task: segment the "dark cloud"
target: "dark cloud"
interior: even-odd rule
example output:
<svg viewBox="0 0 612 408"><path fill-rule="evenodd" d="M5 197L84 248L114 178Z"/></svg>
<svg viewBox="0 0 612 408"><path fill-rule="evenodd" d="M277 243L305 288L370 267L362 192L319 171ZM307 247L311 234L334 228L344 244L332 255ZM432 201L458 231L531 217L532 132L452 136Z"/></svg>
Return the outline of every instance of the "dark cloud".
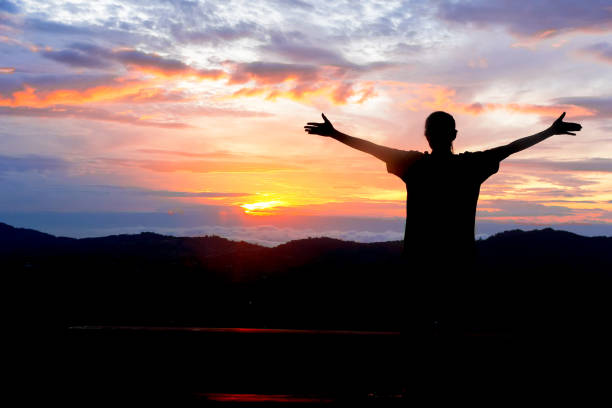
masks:
<svg viewBox="0 0 612 408"><path fill-rule="evenodd" d="M126 187L107 185L94 185L90 186L84 186L78 191L93 194L133 194L149 196L175 198L212 198L235 197L241 197L251 195L250 193L234 192L213 192L209 191L197 192L191 192L167 190L155 190L133 187Z"/></svg>
<svg viewBox="0 0 612 408"><path fill-rule="evenodd" d="M258 62L233 64L233 71L230 78L230 83L237 84L248 82L252 80L260 84L272 84L279 83L291 78L295 78L301 81L314 81L320 78L321 74L321 70L317 67L313 65L297 64L290 64L271 62L264 62L260 61Z"/></svg>
<svg viewBox="0 0 612 408"><path fill-rule="evenodd" d="M72 73L62 74L39 74L19 73L18 75L6 76L0 76L0 93L12 93L16 91L24 89L25 84L32 86L37 89L43 89L46 91L51 91L59 89L65 89L82 90L98 86L107 85L116 81L118 77L114 75L102 74L81 73L77 74Z"/></svg>
<svg viewBox="0 0 612 408"><path fill-rule="evenodd" d="M34 18L27 18L23 23L23 28L27 30L32 30L42 32L49 34L68 35L88 35L93 34L93 30L88 27L70 25L62 23Z"/></svg>
<svg viewBox="0 0 612 408"><path fill-rule="evenodd" d="M118 62L126 66L134 67L145 70L154 71L166 75L194 75L209 78L218 78L225 73L221 70L198 70L178 60L169 58L165 58L156 54L144 52L136 50L122 50L112 51L93 44L83 43L73 43L68 50L54 51L46 51L41 54L45 57L64 64L77 67L98 68L103 68L107 67L113 63Z"/></svg>
<svg viewBox="0 0 612 408"><path fill-rule="evenodd" d="M514 35L526 37L538 36L542 38L570 31L599 31L612 29L612 11L609 0L591 0L587 3L583 3L572 0L539 0L517 3L510 1L474 0L459 2L448 0L443 0L438 3L438 15L445 21L464 24L473 24L477 26L490 26L501 25L506 27Z"/></svg>
<svg viewBox="0 0 612 408"><path fill-rule="evenodd" d="M171 59L166 59L154 54L150 54L134 50L124 50L113 53L115 59L127 65L132 65L149 68L157 68L165 72L172 73L179 73L187 71L191 69L189 66L177 60Z"/></svg>
<svg viewBox="0 0 612 408"><path fill-rule="evenodd" d="M107 60L99 58L96 56L88 54L78 50L62 50L60 51L43 51L42 54L45 57L64 64L76 67L95 68L106 68L112 64Z"/></svg>
<svg viewBox="0 0 612 408"><path fill-rule="evenodd" d="M605 97L588 96L586 97L569 97L559 98L554 100L556 103L563 104L580 106L596 112L595 118L608 118L612 117L612 97L607 96Z"/></svg>
<svg viewBox="0 0 612 408"><path fill-rule="evenodd" d="M100 109L92 108L69 106L56 105L52 107L42 108L20 107L4 107L0 106L0 115L11 116L34 117L57 118L70 118L94 120L121 123L142 126L179 129L191 127L185 123L169 121L165 122L159 121L144 120L134 115L115 113Z"/></svg>
<svg viewBox="0 0 612 408"><path fill-rule="evenodd" d="M583 48L579 51L584 54L593 56L605 62L612 63L612 44L604 42L600 42Z"/></svg>
<svg viewBox="0 0 612 408"><path fill-rule="evenodd" d="M283 33L276 32L271 35L268 43L260 47L264 52L268 52L295 62L341 66L349 67L355 65L348 61L339 53L328 47L312 46L304 43L305 34L299 33L298 38L294 38Z"/></svg>
<svg viewBox="0 0 612 408"><path fill-rule="evenodd" d="M523 217L556 216L559 217L577 215L587 213L591 213L595 210L589 209L578 209L555 205L545 205L530 201L508 200L487 200L479 203L479 207L494 208L495 212L480 208L477 215L481 217L492 218Z"/></svg>
<svg viewBox="0 0 612 408"><path fill-rule="evenodd" d="M3 11L8 13L15 14L19 13L19 7L15 5L15 4L8 0L0 0L0 11Z"/></svg>
<svg viewBox="0 0 612 408"><path fill-rule="evenodd" d="M19 172L38 171L36 172L63 170L69 167L69 163L61 158L35 155L19 156L10 156L0 155L0 173L11 171Z"/></svg>
<svg viewBox="0 0 612 408"><path fill-rule="evenodd" d="M612 172L612 158L589 158L589 159L569 161L539 160L537 159L511 159L507 160L507 164L516 165L522 167L543 168L551 170L590 172Z"/></svg>

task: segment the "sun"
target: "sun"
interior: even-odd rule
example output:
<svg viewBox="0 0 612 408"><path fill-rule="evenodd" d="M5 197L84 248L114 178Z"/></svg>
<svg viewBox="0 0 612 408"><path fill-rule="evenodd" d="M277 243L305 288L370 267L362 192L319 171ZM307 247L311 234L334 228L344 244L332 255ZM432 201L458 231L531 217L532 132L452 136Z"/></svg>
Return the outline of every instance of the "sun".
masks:
<svg viewBox="0 0 612 408"><path fill-rule="evenodd" d="M244 210L246 214L255 214L260 215L269 214L269 210L275 207L281 206L285 202L278 200L274 200L272 201L268 201L252 203L247 203L240 206L246 210Z"/></svg>

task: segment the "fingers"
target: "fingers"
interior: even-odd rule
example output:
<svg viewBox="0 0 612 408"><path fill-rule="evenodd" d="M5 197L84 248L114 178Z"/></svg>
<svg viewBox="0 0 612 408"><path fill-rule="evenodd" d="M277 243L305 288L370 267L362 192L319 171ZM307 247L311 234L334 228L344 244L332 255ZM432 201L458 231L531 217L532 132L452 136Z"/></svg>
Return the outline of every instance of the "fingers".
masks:
<svg viewBox="0 0 612 408"><path fill-rule="evenodd" d="M565 132L565 134L571 135L575 135L574 136L577 134L570 132Z"/></svg>
<svg viewBox="0 0 612 408"><path fill-rule="evenodd" d="M321 114L323 119L325 123L330 123L330 122L324 114L323 113Z"/></svg>
<svg viewBox="0 0 612 408"><path fill-rule="evenodd" d="M566 126L570 129L568 130L575 130L573 131L581 130L582 128L582 126L580 124L576 123L565 123L569 126Z"/></svg>
<svg viewBox="0 0 612 408"><path fill-rule="evenodd" d="M304 131L310 133L317 131L319 128L320 127L316 125L314 126L304 126Z"/></svg>
<svg viewBox="0 0 612 408"><path fill-rule="evenodd" d="M558 121L562 121L566 114L566 112L563 112L561 116L556 120Z"/></svg>

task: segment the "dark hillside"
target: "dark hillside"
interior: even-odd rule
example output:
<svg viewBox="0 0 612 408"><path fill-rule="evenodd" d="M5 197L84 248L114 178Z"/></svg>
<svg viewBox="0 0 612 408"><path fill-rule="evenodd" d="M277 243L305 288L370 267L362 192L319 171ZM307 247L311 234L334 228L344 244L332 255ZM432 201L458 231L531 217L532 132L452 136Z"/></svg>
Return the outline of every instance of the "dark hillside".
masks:
<svg viewBox="0 0 612 408"><path fill-rule="evenodd" d="M410 292L406 278L412 272L401 261L401 241L365 244L326 238L313 238L295 241L271 248L214 237L185 238L146 233L83 239L60 238L38 232L0 224L0 254L6 276L17 279L34 293L42 293L27 308L34 315L52 313L54 321L62 325L102 324L230 326L402 330L421 324L418 299L419 288ZM612 289L612 237L585 237L562 231L546 230L508 231L478 242L479 264L475 271L452 271L460 276L452 290L456 299L443 306L450 311L468 305L458 315L462 325L470 330L551 333L557 331L609 331L610 293Z"/></svg>

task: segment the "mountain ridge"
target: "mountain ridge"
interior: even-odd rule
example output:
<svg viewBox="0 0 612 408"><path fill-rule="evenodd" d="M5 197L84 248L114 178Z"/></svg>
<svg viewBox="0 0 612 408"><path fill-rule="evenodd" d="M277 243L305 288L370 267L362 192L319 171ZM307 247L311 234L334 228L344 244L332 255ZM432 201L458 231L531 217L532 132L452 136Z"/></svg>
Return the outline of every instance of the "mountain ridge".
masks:
<svg viewBox="0 0 612 408"><path fill-rule="evenodd" d="M214 236L196 237L174 237L154 233L128 234L80 239L61 237L0 223L0 257L3 263L3 276L19 281L32 298L25 308L34 316L49 314L61 325L121 324L128 325L192 325L214 327L264 327L399 330L424 324L432 310L446 310L465 325L478 330L545 333L570 329L575 332L611 330L608 316L612 308L612 237L588 237L549 228L531 231L511 230L476 242L479 253L478 261L473 271L449 270L423 287L411 277L433 272L413 270L402 254L402 241L362 243L323 237L295 240L272 248Z"/></svg>

